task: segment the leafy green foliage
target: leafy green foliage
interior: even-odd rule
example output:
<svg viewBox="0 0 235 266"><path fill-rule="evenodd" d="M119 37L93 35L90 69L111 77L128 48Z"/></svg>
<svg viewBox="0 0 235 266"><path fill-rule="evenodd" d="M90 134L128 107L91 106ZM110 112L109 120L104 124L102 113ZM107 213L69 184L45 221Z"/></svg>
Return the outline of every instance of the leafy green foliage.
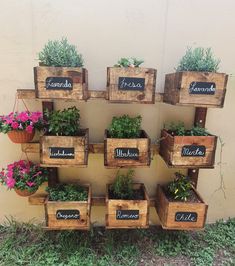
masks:
<svg viewBox="0 0 235 266"><path fill-rule="evenodd" d="M186 52L185 54L180 61L180 62L176 70L179 71L193 71L212 72L216 72L219 68L219 66L220 60L215 58L212 52L211 48L206 48L198 47L193 49L190 47L188 47Z"/></svg>
<svg viewBox="0 0 235 266"><path fill-rule="evenodd" d="M172 122L168 124L163 125L165 126L163 127L173 135L178 136L208 136L209 134L206 129L199 126L194 126L190 129L185 129L185 126L183 122L181 121L180 121L177 123Z"/></svg>
<svg viewBox="0 0 235 266"><path fill-rule="evenodd" d="M54 187L47 187L46 190L49 194L49 200L54 201L86 201L88 198L88 191L85 187L73 184L59 184Z"/></svg>
<svg viewBox="0 0 235 266"><path fill-rule="evenodd" d="M20 223L14 220L10 220L0 227L0 265L4 265L51 266L57 265L80 266L108 266L112 265L117 266L127 265L131 266L144 265L193 265L197 266L228 265L234 265L235 259L235 219L231 219L226 222L221 221L211 225L207 225L205 231L196 232L174 231L162 230L157 227L152 227L147 230L107 230L105 231L101 228L95 228L89 232L73 231L68 231L52 232L44 231L37 226L26 223Z"/></svg>
<svg viewBox="0 0 235 266"><path fill-rule="evenodd" d="M167 185L167 191L175 200L186 201L187 201L190 195L190 192L192 188L192 182L191 182L189 177L177 172L178 173L175 173L176 178L171 182Z"/></svg>
<svg viewBox="0 0 235 266"><path fill-rule="evenodd" d="M62 110L55 110L51 112L50 113L47 109L45 112L45 116L47 121L47 127L46 129L49 134L59 136L76 136L79 134L80 124L80 114L78 109L74 106L67 109Z"/></svg>
<svg viewBox="0 0 235 266"><path fill-rule="evenodd" d="M78 53L75 46L68 43L67 39L65 38L60 39L62 40L57 40L53 41L49 40L47 44L45 45L43 49L39 54L39 59L41 64L45 66L66 67L82 67L83 65L83 60L82 55Z"/></svg>
<svg viewBox="0 0 235 266"><path fill-rule="evenodd" d="M129 169L127 173L125 174L121 174L118 170L114 183L111 185L110 190L115 198L120 199L132 199L133 195L133 181L132 181L134 174L134 170Z"/></svg>
<svg viewBox="0 0 235 266"><path fill-rule="evenodd" d="M121 58L115 66L116 67L139 67L144 61L145 60L138 59L131 57L133 58Z"/></svg>
<svg viewBox="0 0 235 266"><path fill-rule="evenodd" d="M109 131L110 137L115 138L136 138L140 137L141 129L141 123L142 119L141 116L137 116L132 118L127 115L124 115L120 117L113 117L111 124L109 127Z"/></svg>

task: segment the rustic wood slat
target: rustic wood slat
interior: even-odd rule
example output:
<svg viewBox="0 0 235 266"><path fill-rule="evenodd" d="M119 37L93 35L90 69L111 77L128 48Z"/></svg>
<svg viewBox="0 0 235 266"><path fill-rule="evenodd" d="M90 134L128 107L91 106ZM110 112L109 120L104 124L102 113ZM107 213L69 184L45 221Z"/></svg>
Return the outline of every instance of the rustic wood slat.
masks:
<svg viewBox="0 0 235 266"><path fill-rule="evenodd" d="M17 95L18 99L30 99L47 101L51 101L51 99L40 99L36 98L34 89L17 89ZM91 99L91 100L98 99L98 100L101 99L101 100L106 99L107 101L107 91L103 90L88 90L88 100ZM155 102L163 102L163 93L155 93ZM76 101L73 99L67 99L70 101ZM59 100L61 99L56 99ZM63 100L65 100L64 98Z"/></svg>
<svg viewBox="0 0 235 266"><path fill-rule="evenodd" d="M156 209L162 225L163 229L187 230L191 230L200 229L204 228L205 224L208 206L203 200L199 194L194 188L194 190L200 202L187 202L173 201L169 201L160 185L158 185L157 190L156 205ZM176 213L178 212L182 212L186 213L193 212L197 214L197 219L193 222L179 221L175 221Z"/></svg>

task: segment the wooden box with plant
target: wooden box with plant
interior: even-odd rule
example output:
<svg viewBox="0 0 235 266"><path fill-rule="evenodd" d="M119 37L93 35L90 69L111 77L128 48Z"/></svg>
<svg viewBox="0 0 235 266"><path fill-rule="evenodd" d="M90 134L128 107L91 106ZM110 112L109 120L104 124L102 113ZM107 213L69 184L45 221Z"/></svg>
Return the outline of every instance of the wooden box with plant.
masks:
<svg viewBox="0 0 235 266"><path fill-rule="evenodd" d="M45 190L49 193L44 205L45 207L46 222L46 226L51 229L60 230L66 229L77 230L89 230L90 226L91 195L91 186L89 185L67 184L58 184L54 187L49 187Z"/></svg>
<svg viewBox="0 0 235 266"><path fill-rule="evenodd" d="M157 212L159 216L163 229L186 230L202 229L205 225L206 218L208 206L205 203L202 198L199 194L195 189L189 177L179 173L176 173L176 178L171 182L165 186L158 185L157 187L156 206Z"/></svg>
<svg viewBox="0 0 235 266"><path fill-rule="evenodd" d="M47 181L48 177L48 172L46 168L41 167L37 164L36 164L31 161L20 160L11 164L10 164L4 169L0 172L0 183L6 185L8 189L14 189L15 191L18 195L26 197L31 195L35 193L42 184Z"/></svg>
<svg viewBox="0 0 235 266"><path fill-rule="evenodd" d="M134 58L121 58L115 66L107 68L107 83L108 97L109 101L114 102L124 103L128 102L147 103L155 103L155 98L156 76L156 69L148 68L144 68L138 67L145 61Z"/></svg>
<svg viewBox="0 0 235 266"><path fill-rule="evenodd" d="M151 141L150 139L144 130L141 130L141 116L133 117L129 117L128 115L124 115L120 117L113 117L111 124L108 130L105 130L104 149L104 165L111 168L114 167L127 167L150 166L151 159L151 155L150 146Z"/></svg>
<svg viewBox="0 0 235 266"><path fill-rule="evenodd" d="M215 154L217 142L217 137L208 133L207 130L198 126L195 126L190 129L186 130L183 122L175 123L171 123L165 126L161 133L160 146L160 154L165 161L169 166L181 167L204 168L213 168L215 159Z"/></svg>
<svg viewBox="0 0 235 266"><path fill-rule="evenodd" d="M226 90L228 75L221 73L215 73L218 71L220 60L216 59L213 54L211 48L203 48L199 47L194 49L188 48L185 55L182 58L176 70L176 73L167 74L165 78L165 85L163 101L175 105L191 105L201 107L223 107Z"/></svg>
<svg viewBox="0 0 235 266"><path fill-rule="evenodd" d="M40 139L40 152L41 164L48 166L87 166L88 160L89 138L89 129L80 129L80 113L78 109L74 106L67 109L62 110L57 110L50 112L46 109L45 116L47 121L46 132Z"/></svg>
<svg viewBox="0 0 235 266"><path fill-rule="evenodd" d="M106 228L110 229L115 228L147 228L149 225L149 198L145 188L144 184L137 183L133 183L134 170L129 170L126 174L118 172L115 179L114 183L107 185L106 194L106 206L107 210L106 219Z"/></svg>
<svg viewBox="0 0 235 266"><path fill-rule="evenodd" d="M35 134L35 130L39 130L43 129L45 123L43 119L42 114L41 112L35 112L25 111L23 112L12 112L8 115L0 116L0 132L7 134L10 140L14 143L27 143L33 140Z"/></svg>
<svg viewBox="0 0 235 266"><path fill-rule="evenodd" d="M88 96L88 74L87 70L83 68L83 60L82 55L78 53L76 47L73 45L69 44L66 38L62 38L61 40L50 41L45 45L43 49L39 54L39 61L40 59L39 67L34 67L34 77L35 83L36 97L44 99L55 99L59 98L66 99L87 100Z"/></svg>

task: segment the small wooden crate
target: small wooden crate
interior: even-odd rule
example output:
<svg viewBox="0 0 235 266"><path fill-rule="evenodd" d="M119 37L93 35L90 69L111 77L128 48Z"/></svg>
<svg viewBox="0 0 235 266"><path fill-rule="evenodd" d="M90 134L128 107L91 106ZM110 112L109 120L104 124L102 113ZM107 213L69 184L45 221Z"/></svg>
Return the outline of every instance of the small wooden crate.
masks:
<svg viewBox="0 0 235 266"><path fill-rule="evenodd" d="M47 229L60 230L90 230L90 222L91 200L91 185L84 185L88 191L88 201L49 201L48 197L44 204L45 210L46 223ZM66 218L67 215L67 220Z"/></svg>
<svg viewBox="0 0 235 266"><path fill-rule="evenodd" d="M87 166L88 162L89 138L89 129L83 129L80 136L49 136L45 135L40 137L40 160L42 165L51 167L70 166Z"/></svg>
<svg viewBox="0 0 235 266"><path fill-rule="evenodd" d="M144 130L141 130L140 138L130 139L114 138L110 138L109 135L108 130L105 130L104 143L104 165L109 168L124 167L137 167L150 166L151 158L151 148L150 150L151 141L149 137Z"/></svg>
<svg viewBox="0 0 235 266"><path fill-rule="evenodd" d="M77 67L52 67L40 66L38 67L34 67L34 76L36 97L44 99L70 99L83 100L87 100L88 96L88 73L86 69Z"/></svg>
<svg viewBox="0 0 235 266"><path fill-rule="evenodd" d="M106 190L106 206L107 210L106 219L106 229L123 228L149 228L149 207L150 201L147 193L144 184L133 184L134 189L142 188L144 192L145 198L144 200L127 200L109 199L109 189L110 185L107 185Z"/></svg>
<svg viewBox="0 0 235 266"><path fill-rule="evenodd" d="M206 219L208 206L205 203L197 191L193 187L193 189L197 196L200 202L183 202L169 201L166 196L161 186L159 184L157 188L156 209L159 217L163 228L165 229L182 230L191 230L200 229L204 228Z"/></svg>
<svg viewBox="0 0 235 266"><path fill-rule="evenodd" d="M217 137L212 135L206 136L173 136L167 132L164 128L161 133L160 149L159 153L165 161L168 166L180 167L185 168L183 167L190 168L188 167L197 168L213 168L214 166L216 146L217 144Z"/></svg>
<svg viewBox="0 0 235 266"><path fill-rule="evenodd" d="M182 71L184 72L179 72L167 74L165 78L165 84L163 100L164 102L176 105L206 107L218 107L222 108L224 104L228 75L222 73L204 72Z"/></svg>
<svg viewBox="0 0 235 266"><path fill-rule="evenodd" d="M156 75L157 71L154 69L148 68L126 67L107 67L107 80L108 100L112 102L123 103L134 103L132 102L154 104L155 102Z"/></svg>

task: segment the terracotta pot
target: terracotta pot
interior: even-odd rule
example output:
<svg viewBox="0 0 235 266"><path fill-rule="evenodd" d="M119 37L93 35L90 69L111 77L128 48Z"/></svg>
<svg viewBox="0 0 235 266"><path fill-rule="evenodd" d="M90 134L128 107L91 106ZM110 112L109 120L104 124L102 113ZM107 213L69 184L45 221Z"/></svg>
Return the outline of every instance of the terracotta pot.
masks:
<svg viewBox="0 0 235 266"><path fill-rule="evenodd" d="M26 190L14 189L16 193L20 196L25 197L27 197L34 194L37 190L36 190L32 192L29 191L25 189Z"/></svg>
<svg viewBox="0 0 235 266"><path fill-rule="evenodd" d="M35 134L35 131L31 132L33 133L28 133L25 129L24 131L16 130L12 130L12 131L7 132L8 136L13 143L26 143L32 141L33 138Z"/></svg>

